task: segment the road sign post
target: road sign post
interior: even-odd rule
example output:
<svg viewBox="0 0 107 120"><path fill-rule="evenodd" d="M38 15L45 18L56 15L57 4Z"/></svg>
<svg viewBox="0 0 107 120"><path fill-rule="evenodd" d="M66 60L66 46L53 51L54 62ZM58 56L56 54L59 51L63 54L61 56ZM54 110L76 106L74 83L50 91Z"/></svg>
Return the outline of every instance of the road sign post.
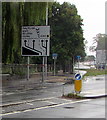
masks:
<svg viewBox="0 0 107 120"><path fill-rule="evenodd" d="M50 26L46 26L48 25L44 26L22 26L22 35L21 37L22 41L21 46L21 50L22 56L41 56L45 57L49 56L49 52L50 40ZM43 61L43 67L44 67L44 59ZM29 73L27 78L28 80L29 78ZM28 67L28 73L29 71L29 65ZM43 80L44 78L44 73L43 74ZM43 68L43 72L44 72L44 68Z"/></svg>
<svg viewBox="0 0 107 120"><path fill-rule="evenodd" d="M56 53L54 53L53 52L52 57L54 61L54 77L56 74L56 61L58 54Z"/></svg>
<svg viewBox="0 0 107 120"><path fill-rule="evenodd" d="M45 57L43 57L42 70L42 84L44 81L44 74L45 66L44 68L45 62Z"/></svg>
<svg viewBox="0 0 107 120"><path fill-rule="evenodd" d="M44 66L43 70L44 69L43 75L44 77L44 72L45 74L45 79L47 79L47 56L45 56L44 58L43 56L44 62L43 68ZM48 3L47 1L46 10L46 27L48 24ZM44 78L43 78L43 79L44 79Z"/></svg>
<svg viewBox="0 0 107 120"><path fill-rule="evenodd" d="M77 57L76 55L78 62L78 73L79 71L79 63L81 58L82 57L78 55Z"/></svg>
<svg viewBox="0 0 107 120"><path fill-rule="evenodd" d="M29 62L29 57L28 55L28 60L27 69L28 67L27 76L27 80L29 80L29 66L30 60Z"/></svg>
<svg viewBox="0 0 107 120"><path fill-rule="evenodd" d="M82 82L81 78L82 78L80 74L81 73L77 73L75 76L75 80L74 85L75 91L76 93L80 93L81 91L82 86Z"/></svg>

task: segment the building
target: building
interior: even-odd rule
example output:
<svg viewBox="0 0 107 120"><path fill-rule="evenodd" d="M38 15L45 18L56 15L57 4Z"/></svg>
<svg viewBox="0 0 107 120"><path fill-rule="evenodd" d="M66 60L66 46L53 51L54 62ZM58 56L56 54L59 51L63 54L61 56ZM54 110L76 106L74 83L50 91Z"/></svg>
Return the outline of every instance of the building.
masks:
<svg viewBox="0 0 107 120"><path fill-rule="evenodd" d="M107 66L107 35L103 34L100 34L100 37L99 35L97 44L96 53L96 67L99 68L105 69Z"/></svg>

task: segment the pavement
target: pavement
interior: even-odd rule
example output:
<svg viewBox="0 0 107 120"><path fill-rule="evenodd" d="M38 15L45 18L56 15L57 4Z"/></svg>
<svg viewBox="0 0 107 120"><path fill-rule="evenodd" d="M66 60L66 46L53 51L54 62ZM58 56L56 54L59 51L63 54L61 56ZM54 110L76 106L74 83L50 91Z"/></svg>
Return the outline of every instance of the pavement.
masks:
<svg viewBox="0 0 107 120"><path fill-rule="evenodd" d="M44 84L45 85L47 83L53 83L51 84L56 83L64 83L69 80L65 79L70 77L67 75L56 75L58 76L48 75L48 76L43 79L45 80L42 80L42 75L38 74L36 74L32 76L28 79L30 80L27 80L27 78L21 79L14 79L16 78L12 79L8 79L10 78L8 76L7 79L2 79L2 90L6 92L17 91L26 90L27 87L27 90L31 88L32 89L39 86ZM72 77L72 75L69 76Z"/></svg>
<svg viewBox="0 0 107 120"><path fill-rule="evenodd" d="M91 76L93 77L90 76L86 78L87 80L86 81L84 80L85 81L81 83L83 83L82 87L83 85L83 88L80 94L79 95L85 98L92 99L104 97L107 97L106 83L106 79L107 79L105 75L100 75L96 76Z"/></svg>
<svg viewBox="0 0 107 120"><path fill-rule="evenodd" d="M49 82L52 86L53 84L56 85L69 84L73 84L74 79L74 75L70 75L66 74L67 75L61 75L53 76L51 75L46 77L48 78L44 80L44 81L43 83L41 77L38 77L37 75L30 78L29 80L25 79L10 80L8 79L3 81L2 84L2 95L6 95L5 94L13 91L15 92L22 91L26 91L31 90L36 88L37 90L41 85L45 84L43 85L48 85ZM85 89L81 91L79 95L85 98L95 98L106 97L107 95L107 93L105 89L105 82L104 83L103 88L92 90L90 90L89 91L89 86L90 88L91 89L91 88L92 87L87 84L91 84L87 82L85 83L88 87L84 87L86 88ZM98 81L94 80L94 82L92 81L93 82L93 86L99 84ZM88 78L91 80L94 78L92 77ZM95 78L98 79L99 79L99 75L98 77Z"/></svg>
<svg viewBox="0 0 107 120"><path fill-rule="evenodd" d="M106 94L104 89L100 89L102 90L96 91L93 90L89 92L85 91L87 92L81 92L80 95L81 96L84 98L89 99L94 99L103 97L107 97L107 92Z"/></svg>

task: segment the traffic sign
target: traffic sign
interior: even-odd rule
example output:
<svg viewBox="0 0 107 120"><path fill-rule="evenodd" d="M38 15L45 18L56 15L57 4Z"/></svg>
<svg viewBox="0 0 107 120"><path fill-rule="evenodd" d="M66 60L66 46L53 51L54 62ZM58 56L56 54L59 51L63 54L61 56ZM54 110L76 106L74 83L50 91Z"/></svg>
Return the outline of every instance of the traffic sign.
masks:
<svg viewBox="0 0 107 120"><path fill-rule="evenodd" d="M79 60L81 59L81 56L80 57L79 55L75 57Z"/></svg>
<svg viewBox="0 0 107 120"><path fill-rule="evenodd" d="M77 80L81 80L82 77L81 77L80 73L77 73L75 76L76 81Z"/></svg>
<svg viewBox="0 0 107 120"><path fill-rule="evenodd" d="M81 73L77 73L76 75L75 73L75 83L74 81L75 91L76 93L80 93L81 91L82 86L82 82L81 78L82 78L80 74Z"/></svg>
<svg viewBox="0 0 107 120"><path fill-rule="evenodd" d="M58 54L57 53L53 53L52 56L53 59L57 59Z"/></svg>
<svg viewBox="0 0 107 120"><path fill-rule="evenodd" d="M22 56L49 56L49 51L50 35L50 26L22 26L22 39L21 37L22 41L22 45L21 48Z"/></svg>

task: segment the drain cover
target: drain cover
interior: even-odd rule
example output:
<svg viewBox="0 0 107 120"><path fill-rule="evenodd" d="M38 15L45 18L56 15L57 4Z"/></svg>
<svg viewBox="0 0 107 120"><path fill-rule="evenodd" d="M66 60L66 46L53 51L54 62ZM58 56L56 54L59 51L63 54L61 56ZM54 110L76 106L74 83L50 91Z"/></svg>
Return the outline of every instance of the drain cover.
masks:
<svg viewBox="0 0 107 120"><path fill-rule="evenodd" d="M71 107L67 106L69 107L65 107L63 108L69 109L73 109L75 107Z"/></svg>

